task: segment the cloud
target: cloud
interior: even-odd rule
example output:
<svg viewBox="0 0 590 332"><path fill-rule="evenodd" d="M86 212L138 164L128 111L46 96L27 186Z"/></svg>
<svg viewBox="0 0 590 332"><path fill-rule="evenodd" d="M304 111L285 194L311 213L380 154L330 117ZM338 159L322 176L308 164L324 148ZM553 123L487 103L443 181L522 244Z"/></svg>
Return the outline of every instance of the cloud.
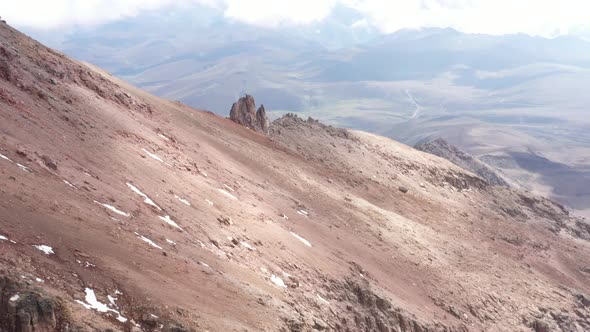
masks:
<svg viewBox="0 0 590 332"><path fill-rule="evenodd" d="M252 0L248 1L240 0L225 0L226 7L224 14L226 17L238 20L246 23L270 26L276 26L284 24L307 24L313 22L319 21L329 15L337 0L300 0L292 1L270 0Z"/></svg>
<svg viewBox="0 0 590 332"><path fill-rule="evenodd" d="M392 0L180 0L18 0L0 2L0 14L14 25L37 28L53 28L62 26L99 24L137 15L145 11L158 9L164 11L171 7L202 5L217 8L226 18L251 24L271 27L288 24L307 24L320 21L329 15L337 4L344 5L359 11L364 17L363 25L373 26L386 33L405 28L436 27L451 27L465 32L499 34L524 32L529 34L548 36L558 34L567 34L573 27L588 26L587 14L590 10L590 2L585 0Z"/></svg>
<svg viewBox="0 0 590 332"><path fill-rule="evenodd" d="M143 11L156 9L171 4L172 0L53 0L49 1L43 0L19 0L15 1L2 1L0 4L0 14L12 24L19 26L38 28L53 28L72 25L92 25L117 20L125 17L137 15Z"/></svg>
<svg viewBox="0 0 590 332"><path fill-rule="evenodd" d="M590 9L590 3L586 0L444 0L399 1L378 0L352 0L346 2L352 7L364 13L372 24L385 32L391 32L404 28L437 27L450 27L466 32L496 34L517 33L521 32L536 35L553 35L557 33L565 34L572 26L588 24L587 14Z"/></svg>

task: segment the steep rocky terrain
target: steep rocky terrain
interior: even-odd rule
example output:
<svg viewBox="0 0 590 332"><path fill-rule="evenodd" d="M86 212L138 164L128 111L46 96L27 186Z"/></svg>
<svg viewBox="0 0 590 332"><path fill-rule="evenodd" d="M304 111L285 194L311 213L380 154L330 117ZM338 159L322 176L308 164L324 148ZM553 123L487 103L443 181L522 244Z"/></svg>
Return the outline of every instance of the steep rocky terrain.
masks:
<svg viewBox="0 0 590 332"><path fill-rule="evenodd" d="M414 146L417 149L435 155L448 160L462 168L480 176L489 183L493 185L508 186L508 183L489 166L478 160L472 156L445 141L444 139L439 138L432 141L428 141L420 143Z"/></svg>
<svg viewBox="0 0 590 332"><path fill-rule="evenodd" d="M585 331L590 329L590 226L550 200L493 185L445 160L379 136L326 126L314 120L288 115L272 122L267 136L215 115L152 96L90 65L76 62L30 39L4 24L0 24L0 275L0 331L321 331Z"/></svg>

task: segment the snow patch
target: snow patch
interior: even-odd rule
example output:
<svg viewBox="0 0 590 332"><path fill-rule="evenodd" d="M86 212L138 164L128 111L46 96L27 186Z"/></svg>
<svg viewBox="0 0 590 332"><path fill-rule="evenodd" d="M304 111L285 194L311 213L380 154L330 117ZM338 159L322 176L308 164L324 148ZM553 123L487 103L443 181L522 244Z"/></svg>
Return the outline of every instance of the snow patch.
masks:
<svg viewBox="0 0 590 332"><path fill-rule="evenodd" d="M25 166L19 163L15 164L21 169L24 171L29 172L27 173L32 173L32 170Z"/></svg>
<svg viewBox="0 0 590 332"><path fill-rule="evenodd" d="M17 163L15 164L24 171L31 173L32 173L32 170L25 166L19 163ZM12 163L16 163L15 162L10 159L4 155L0 154L0 159L3 159L8 161Z"/></svg>
<svg viewBox="0 0 590 332"><path fill-rule="evenodd" d="M235 192L235 190L231 187L225 184L224 183L224 187L228 189L233 192Z"/></svg>
<svg viewBox="0 0 590 332"><path fill-rule="evenodd" d="M86 303L76 299L76 302L82 305L87 309L91 310L95 310L102 313L112 312L118 315L117 320L123 323L127 322L126 318L120 315L119 311L110 308L105 304L98 301L95 294L93 289L87 288L85 290L86 295L85 298Z"/></svg>
<svg viewBox="0 0 590 332"><path fill-rule="evenodd" d="M182 230L182 228L167 215L168 216L161 217L163 216L159 216L157 217L166 223L180 230Z"/></svg>
<svg viewBox="0 0 590 332"><path fill-rule="evenodd" d="M211 267L209 265L201 261L198 263L206 267Z"/></svg>
<svg viewBox="0 0 590 332"><path fill-rule="evenodd" d="M20 299L20 295L18 294L17 294L13 296L9 299L9 302L15 302L19 300Z"/></svg>
<svg viewBox="0 0 590 332"><path fill-rule="evenodd" d="M45 245L34 245L32 246L39 250L43 252L47 255L55 254L54 253L53 248L49 246Z"/></svg>
<svg viewBox="0 0 590 332"><path fill-rule="evenodd" d="M160 157L155 154L154 154L143 148L142 149L143 153L144 152L150 157L160 162L164 163L164 162Z"/></svg>
<svg viewBox="0 0 590 332"><path fill-rule="evenodd" d="M149 244L151 246L158 249L162 250L164 249L151 240L141 235L136 232L134 234L140 239L145 242Z"/></svg>
<svg viewBox="0 0 590 332"><path fill-rule="evenodd" d="M234 200L238 200L239 199L230 193L222 189L219 189L217 190L226 196Z"/></svg>
<svg viewBox="0 0 590 332"><path fill-rule="evenodd" d="M161 211L162 210L159 206L155 204L153 200L152 200L146 195L137 188L131 184L127 182L127 186L134 192L143 198L144 198L144 203L155 207L159 210Z"/></svg>
<svg viewBox="0 0 590 332"><path fill-rule="evenodd" d="M190 202L187 200L180 197L176 195L174 195L179 201L188 206L191 206Z"/></svg>
<svg viewBox="0 0 590 332"><path fill-rule="evenodd" d="M327 305L329 305L329 302L318 294L316 294L319 300L323 303Z"/></svg>
<svg viewBox="0 0 590 332"><path fill-rule="evenodd" d="M207 199L205 199L206 202L212 206L215 204L211 201Z"/></svg>
<svg viewBox="0 0 590 332"><path fill-rule="evenodd" d="M166 239L167 243L168 243L175 246L177 245L177 243L169 239Z"/></svg>
<svg viewBox="0 0 590 332"><path fill-rule="evenodd" d="M242 241L241 244L243 246L252 251L256 251L256 248L255 248L246 242Z"/></svg>
<svg viewBox="0 0 590 332"><path fill-rule="evenodd" d="M301 215L308 216L308 212L304 210L298 210L297 213Z"/></svg>
<svg viewBox="0 0 590 332"><path fill-rule="evenodd" d="M306 246L311 247L312 247L311 243L310 242L299 235L293 232L290 232L291 236L292 235L305 244Z"/></svg>
<svg viewBox="0 0 590 332"><path fill-rule="evenodd" d="M281 278L273 274L270 279L273 283L280 287L287 288L287 286Z"/></svg>
<svg viewBox="0 0 590 332"><path fill-rule="evenodd" d="M74 185L66 180L63 180L64 183L73 188L76 188Z"/></svg>
<svg viewBox="0 0 590 332"><path fill-rule="evenodd" d="M4 240L4 241L8 240L8 238L4 236L0 235L0 240Z"/></svg>
<svg viewBox="0 0 590 332"><path fill-rule="evenodd" d="M162 134L158 134L159 137L167 141L170 141L170 139L164 135Z"/></svg>
<svg viewBox="0 0 590 332"><path fill-rule="evenodd" d="M0 154L0 158L3 159L4 159L10 162L14 162L13 161L4 155Z"/></svg>
<svg viewBox="0 0 590 332"><path fill-rule="evenodd" d="M97 201L94 201L95 203L100 205L120 215L122 215L129 218L130 214L122 211L118 209L113 206L107 204L101 203Z"/></svg>
<svg viewBox="0 0 590 332"><path fill-rule="evenodd" d="M36 281L40 283L44 283L44 280L40 278L36 277L35 280Z"/></svg>

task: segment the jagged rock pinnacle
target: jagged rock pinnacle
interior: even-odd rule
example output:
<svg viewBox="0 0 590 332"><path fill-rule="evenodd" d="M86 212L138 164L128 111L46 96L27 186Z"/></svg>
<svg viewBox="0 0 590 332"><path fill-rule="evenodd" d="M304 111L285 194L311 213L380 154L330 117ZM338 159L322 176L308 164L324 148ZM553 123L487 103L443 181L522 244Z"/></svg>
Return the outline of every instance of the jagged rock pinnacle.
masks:
<svg viewBox="0 0 590 332"><path fill-rule="evenodd" d="M230 119L235 122L256 131L267 134L270 126L270 122L266 114L264 106L262 104L256 111L256 104L254 98L250 95L245 95L232 105L230 112Z"/></svg>

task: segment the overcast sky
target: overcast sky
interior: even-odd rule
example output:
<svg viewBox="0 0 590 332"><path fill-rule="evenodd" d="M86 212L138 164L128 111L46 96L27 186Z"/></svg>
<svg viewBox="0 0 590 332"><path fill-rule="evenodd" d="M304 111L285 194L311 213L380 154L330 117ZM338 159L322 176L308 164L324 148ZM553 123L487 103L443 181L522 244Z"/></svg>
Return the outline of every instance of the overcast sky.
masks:
<svg viewBox="0 0 590 332"><path fill-rule="evenodd" d="M99 24L137 15L145 11L157 9L164 10L173 6L192 6L196 3L216 8L227 18L252 24L272 27L287 24L307 24L320 21L328 15L337 3L357 10L365 17L354 25L360 27L371 25L386 33L393 32L402 28L437 27L451 27L465 32L499 34L522 32L533 35L551 36L582 30L590 24L590 0L13 0L0 0L0 15L10 23L18 27L48 29L78 25L86 25Z"/></svg>

